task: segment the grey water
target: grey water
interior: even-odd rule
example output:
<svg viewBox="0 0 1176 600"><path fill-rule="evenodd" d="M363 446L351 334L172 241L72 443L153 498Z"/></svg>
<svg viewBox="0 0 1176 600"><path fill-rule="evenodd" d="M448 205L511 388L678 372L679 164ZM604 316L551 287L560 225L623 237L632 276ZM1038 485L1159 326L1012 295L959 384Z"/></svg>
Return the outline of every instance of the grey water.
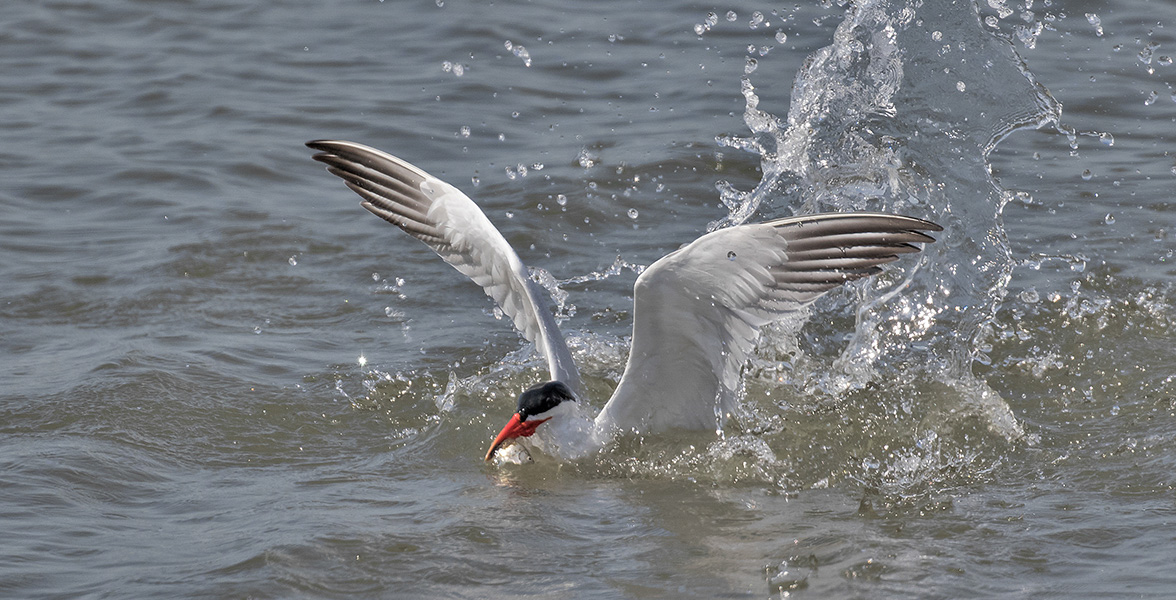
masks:
<svg viewBox="0 0 1176 600"><path fill-rule="evenodd" d="M0 26L0 486L0 596L16 598L136 597L609 598L1171 597L1176 581L1176 215L1175 6L1161 2L884 1L710 5L682 2L170 2L68 0L9 3ZM628 348L632 282L642 267L715 227L822 210L891 210L943 223L937 244L767 330L745 372L744 408L717 431L623 437L599 453L571 463L485 464L480 458L523 388L544 377L542 361L481 292L420 244L372 216L302 146L317 137L357 140L405 158L467 191L546 284L598 408L618 381Z"/></svg>

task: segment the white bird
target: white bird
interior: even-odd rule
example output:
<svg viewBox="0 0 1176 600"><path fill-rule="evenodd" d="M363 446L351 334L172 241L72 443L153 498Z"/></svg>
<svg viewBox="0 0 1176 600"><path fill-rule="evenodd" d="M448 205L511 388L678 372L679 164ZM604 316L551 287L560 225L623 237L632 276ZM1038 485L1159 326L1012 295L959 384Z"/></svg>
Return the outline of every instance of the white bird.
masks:
<svg viewBox="0 0 1176 600"><path fill-rule="evenodd" d="M541 450L570 459L603 447L619 432L651 433L671 429L715 430L736 407L742 368L754 347L760 327L797 310L840 284L881 272L880 266L935 240L921 231L941 231L940 225L911 217L874 213L816 214L732 227L712 232L654 262L637 278L634 288L633 332L627 365L616 389L595 420L579 414L585 390L571 354L551 312L546 292L534 281L512 247L473 201L453 186L396 157L370 147L347 141L317 140L306 145L320 152L313 156L363 198L362 206L429 246L448 263L479 285L545 357L552 379L520 394L517 411L491 444L485 461L507 442L524 438Z"/></svg>

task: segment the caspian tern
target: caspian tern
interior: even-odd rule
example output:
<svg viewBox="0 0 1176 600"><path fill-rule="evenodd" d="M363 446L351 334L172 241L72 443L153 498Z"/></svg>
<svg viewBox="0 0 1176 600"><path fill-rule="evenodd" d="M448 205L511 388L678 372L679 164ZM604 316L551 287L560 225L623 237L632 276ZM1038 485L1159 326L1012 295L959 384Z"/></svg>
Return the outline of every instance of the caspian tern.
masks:
<svg viewBox="0 0 1176 600"><path fill-rule="evenodd" d="M935 241L920 231L941 231L941 226L918 218L878 213L817 214L725 228L707 234L654 262L637 278L634 288L633 334L626 368L614 393L594 420L579 414L584 388L568 347L549 308L549 295L530 277L527 267L479 207L457 188L396 157L370 147L347 141L317 140L306 144L320 153L313 155L363 199L363 207L431 247L440 257L481 287L545 357L551 379L520 394L517 410L492 443L484 459L489 461L506 442L527 438L531 445L556 456L572 459L603 447L619 432L652 433L672 429L715 430L736 407L742 369L756 341L760 327L796 311L841 284L881 272L880 265L897 260L900 254L919 252L915 244Z"/></svg>

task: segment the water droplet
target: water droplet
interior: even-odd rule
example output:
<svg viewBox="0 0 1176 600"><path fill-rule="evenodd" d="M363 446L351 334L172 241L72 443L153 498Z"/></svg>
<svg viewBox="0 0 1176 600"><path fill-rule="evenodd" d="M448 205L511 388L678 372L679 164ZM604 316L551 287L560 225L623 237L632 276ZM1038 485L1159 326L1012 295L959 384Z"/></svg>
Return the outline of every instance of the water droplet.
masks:
<svg viewBox="0 0 1176 600"><path fill-rule="evenodd" d="M289 257L288 262L290 266L295 266L298 264L297 261L296 256L293 256Z"/></svg>
<svg viewBox="0 0 1176 600"><path fill-rule="evenodd" d="M509 40L505 40L504 46L507 50L511 51L513 55L523 60L524 66L529 67L532 65L531 57L527 49L522 45L513 43Z"/></svg>
<svg viewBox="0 0 1176 600"><path fill-rule="evenodd" d="M1159 96L1158 92L1153 90L1148 96L1145 100L1144 104L1149 106L1155 103Z"/></svg>
<svg viewBox="0 0 1176 600"><path fill-rule="evenodd" d="M738 19L737 13L735 11L731 10L726 13L726 18L728 22L733 22Z"/></svg>
<svg viewBox="0 0 1176 600"><path fill-rule="evenodd" d="M775 35L776 42L782 44L786 42L788 37L784 31L778 31Z"/></svg>
<svg viewBox="0 0 1176 600"><path fill-rule="evenodd" d="M381 279L378 272L373 272L371 275L372 280L377 282Z"/></svg>
<svg viewBox="0 0 1176 600"><path fill-rule="evenodd" d="M937 31L932 32L931 37L934 41L938 41L937 42L942 40L943 36L942 32L937 30Z"/></svg>
<svg viewBox="0 0 1176 600"><path fill-rule="evenodd" d="M638 218L639 214L638 210L634 208L630 208L627 212L629 218L634 219Z"/></svg>
<svg viewBox="0 0 1176 600"><path fill-rule="evenodd" d="M1034 286L1022 291L1018 296L1024 302L1028 304L1034 304L1040 302L1040 297Z"/></svg>
<svg viewBox="0 0 1176 600"><path fill-rule="evenodd" d="M556 197L556 201L558 205L562 206L566 206L567 202L567 197L563 194L558 194ZM1176 167L1172 168L1176 169Z"/></svg>
<svg viewBox="0 0 1176 600"><path fill-rule="evenodd" d="M587 169L593 167L599 159L599 157L590 152L587 148L582 148L577 157L577 161L581 167Z"/></svg>
<svg viewBox="0 0 1176 600"><path fill-rule="evenodd" d="M758 61L754 58L748 56L745 66L744 71L745 75L750 74L756 70L758 66Z"/></svg>
<svg viewBox="0 0 1176 600"><path fill-rule="evenodd" d="M1105 215L1104 219L1104 223L1107 225L1113 225L1115 222L1115 217L1110 213L1109 213Z"/></svg>
<svg viewBox="0 0 1176 600"><path fill-rule="evenodd" d="M727 258L732 261L734 261L735 260L737 256L735 252L730 250L727 254Z"/></svg>
<svg viewBox="0 0 1176 600"><path fill-rule="evenodd" d="M1114 146L1114 139L1113 135L1107 132L1103 132L1098 135L1100 142L1107 146Z"/></svg>
<svg viewBox="0 0 1176 600"><path fill-rule="evenodd" d="M693 29L696 34L700 36L704 34L707 30L704 24L695 24Z"/></svg>
<svg viewBox="0 0 1176 600"><path fill-rule="evenodd" d="M988 5L992 8L996 10L1000 18L1003 19L1013 14L1013 9L1009 8L1006 3L1006 0L988 0Z"/></svg>
<svg viewBox="0 0 1176 600"><path fill-rule="evenodd" d="M1081 176L1083 180L1087 181L1091 180L1093 176L1092 172L1088 169L1086 169L1082 172Z"/></svg>
<svg viewBox="0 0 1176 600"><path fill-rule="evenodd" d="M1101 37L1104 33L1099 16L1095 13L1084 13L1089 23L1095 28L1095 32L1097 36Z"/></svg>
<svg viewBox="0 0 1176 600"><path fill-rule="evenodd" d="M1113 416L1117 416L1120 412L1121 408L1118 404L1114 404L1110 410L1110 414Z"/></svg>
<svg viewBox="0 0 1176 600"><path fill-rule="evenodd" d="M960 92L965 92L966 90L966 86L965 82L961 81L957 81L956 85L956 89Z"/></svg>
<svg viewBox="0 0 1176 600"><path fill-rule="evenodd" d="M471 130L469 126L461 126L459 130L459 134L464 138L468 138L471 134Z"/></svg>
<svg viewBox="0 0 1176 600"><path fill-rule="evenodd" d="M1150 65L1153 59L1154 51L1161 45L1156 42L1151 42L1139 52L1137 56L1138 60L1146 65Z"/></svg>

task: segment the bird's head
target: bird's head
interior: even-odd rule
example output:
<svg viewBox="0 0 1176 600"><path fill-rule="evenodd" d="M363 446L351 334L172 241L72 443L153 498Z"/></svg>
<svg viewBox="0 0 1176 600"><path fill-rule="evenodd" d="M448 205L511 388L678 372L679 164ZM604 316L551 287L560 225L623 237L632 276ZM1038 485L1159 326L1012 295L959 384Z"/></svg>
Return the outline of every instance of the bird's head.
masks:
<svg viewBox="0 0 1176 600"><path fill-rule="evenodd" d="M498 449L509 441L518 438L532 436L540 425L556 416L561 405L566 402L575 402L576 398L568 386L558 380L536 385L523 392L518 399L518 409L494 440L485 457L486 462L490 460Z"/></svg>

